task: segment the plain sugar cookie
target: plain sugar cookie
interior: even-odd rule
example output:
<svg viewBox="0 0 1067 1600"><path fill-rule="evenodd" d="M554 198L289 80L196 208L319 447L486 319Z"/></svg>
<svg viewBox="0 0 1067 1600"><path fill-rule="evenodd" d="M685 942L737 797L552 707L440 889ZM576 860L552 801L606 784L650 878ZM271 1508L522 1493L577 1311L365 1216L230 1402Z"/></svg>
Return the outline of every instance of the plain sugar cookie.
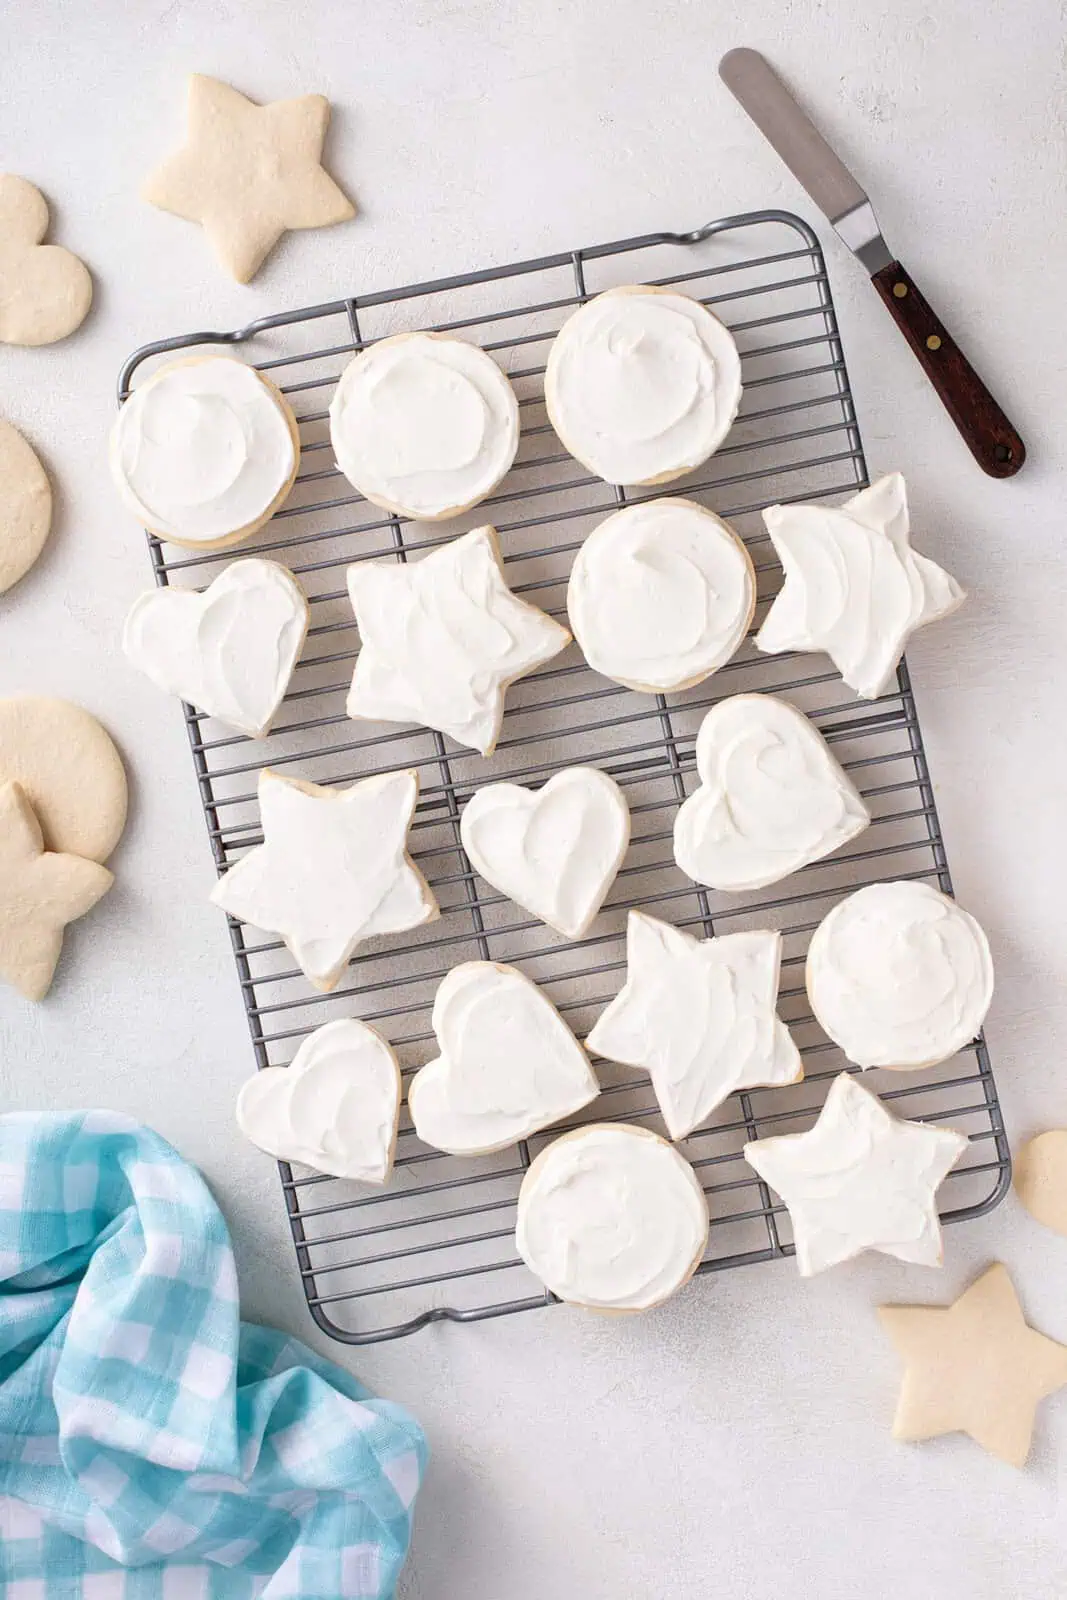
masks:
<svg viewBox="0 0 1067 1600"><path fill-rule="evenodd" d="M1013 1180L1015 1191L1024 1206L1037 1222L1067 1237L1067 1130L1050 1130L1031 1139L1014 1153Z"/></svg>
<svg viewBox="0 0 1067 1600"><path fill-rule="evenodd" d="M81 259L59 246L41 244L49 225L49 207L39 189L22 177L0 174L0 342L33 347L63 340L81 324L92 302L92 279Z"/></svg>
<svg viewBox="0 0 1067 1600"><path fill-rule="evenodd" d="M126 776L120 755L109 735L92 715L69 701L26 695L0 699L0 782L13 781L21 786L37 815L47 850L80 856L102 864L110 856L122 834L126 820L128 797Z"/></svg>
<svg viewBox="0 0 1067 1600"><path fill-rule="evenodd" d="M49 482L41 463L31 446L11 424L0 418L0 594L10 589L35 563L48 536L52 514L52 497Z"/></svg>

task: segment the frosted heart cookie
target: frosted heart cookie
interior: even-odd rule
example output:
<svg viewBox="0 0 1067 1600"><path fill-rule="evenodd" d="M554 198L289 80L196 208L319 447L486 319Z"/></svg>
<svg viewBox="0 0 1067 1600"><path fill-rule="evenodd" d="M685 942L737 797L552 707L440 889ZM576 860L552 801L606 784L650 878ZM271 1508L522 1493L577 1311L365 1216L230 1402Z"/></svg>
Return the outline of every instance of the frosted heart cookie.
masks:
<svg viewBox="0 0 1067 1600"><path fill-rule="evenodd" d="M416 1073L408 1088L409 1109L417 1136L429 1145L455 1155L490 1153L507 1147L581 1110L601 1092L585 1053L547 997L515 968L478 960L460 965L448 973L436 992L431 1020L441 1053Z"/></svg>
<svg viewBox="0 0 1067 1600"><path fill-rule="evenodd" d="M443 334L405 333L378 341L362 351L345 367L330 405L331 440L339 469L369 502L399 515L431 522L451 517L483 500L499 484L513 463L519 440L519 406L511 385L491 356L474 344Z"/></svg>
<svg viewBox="0 0 1067 1600"><path fill-rule="evenodd" d="M1050 1130L1031 1139L1014 1153L1013 1168L1013 1183L1017 1196L1037 1222L1067 1237L1067 1130Z"/></svg>
<svg viewBox="0 0 1067 1600"><path fill-rule="evenodd" d="M264 769L259 775L258 792L264 840L234 864L213 889L210 899L232 916L282 938L299 966L315 987L325 992L333 989L357 946L369 938L413 929L439 916L437 903L427 883L407 854L406 841L419 790L416 771L404 771L369 777L342 789L327 788Z"/></svg>
<svg viewBox="0 0 1067 1600"><path fill-rule="evenodd" d="M0 342L34 347L59 341L78 328L88 311L92 300L92 279L82 260L60 246L42 244L49 225L49 207L40 191L24 178L4 173L0 178Z"/></svg>
<svg viewBox="0 0 1067 1600"><path fill-rule="evenodd" d="M570 641L570 633L537 608L515 597L506 583L495 529L487 526L472 531L413 563L370 561L348 567L347 583L362 642L346 706L351 718L418 723L437 730L488 757L500 733L506 690L514 681L558 654Z"/></svg>
<svg viewBox="0 0 1067 1600"><path fill-rule="evenodd" d="M609 290L582 306L567 319L552 344L545 374L545 399L550 422L567 450L592 472L609 482L625 485L659 484L683 475L703 463L721 444L737 415L741 398L741 367L737 349L730 331L700 303L672 290L633 285Z"/></svg>
<svg viewBox="0 0 1067 1600"><path fill-rule="evenodd" d="M490 784L476 791L464 809L460 822L461 842L472 864L487 882L568 939L583 938L599 910L626 853L630 835L629 809L620 788L608 775L589 767L573 767L556 774L537 792L509 783Z"/></svg>
<svg viewBox="0 0 1067 1600"><path fill-rule="evenodd" d="M128 397L113 426L109 448L112 476L125 501L144 526L160 538L191 548L216 549L241 542L268 521L288 495L298 471L300 447L296 420L286 400L273 383L245 363L230 356L186 357L159 368Z"/></svg>
<svg viewBox="0 0 1067 1600"><path fill-rule="evenodd" d="M756 603L756 576L744 544L720 518L691 500L665 498L627 506L598 525L583 543L572 568L566 597L572 631L592 669L635 690L652 693L688 688L704 680L729 660L745 638Z"/></svg>
<svg viewBox="0 0 1067 1600"><path fill-rule="evenodd" d="M832 853L860 833L871 822L867 808L814 725L791 705L770 695L738 695L715 704L704 718L697 737L695 755L700 787L680 807L673 826L676 863L694 880L721 891L743 892L765 887Z"/></svg>
<svg viewBox="0 0 1067 1600"><path fill-rule="evenodd" d="M70 702L39 696L23 695L0 699L0 782L13 781L19 785L34 810L48 851L79 856L101 864L108 859L122 834L126 822L128 796L125 769L115 745L100 723L86 711Z"/></svg>
<svg viewBox="0 0 1067 1600"><path fill-rule="evenodd" d="M638 1312L662 1303L693 1276L706 1247L709 1225L708 1204L693 1169L675 1149L648 1129L623 1124L593 1124L558 1138L539 1154L523 1178L518 1203L515 1246L526 1265L561 1300L597 1311Z"/></svg>
<svg viewBox="0 0 1067 1600"><path fill-rule="evenodd" d="M771 931L746 931L700 940L642 912L630 910L627 925L627 978L624 987L601 1015L585 1042L594 1054L648 1071L671 1139L684 1139L733 1093L746 1088L797 1083L803 1076L802 1060L787 1028L776 1015L782 935Z"/></svg>
<svg viewBox="0 0 1067 1600"><path fill-rule="evenodd" d="M237 1100L236 1117L242 1133L262 1150L280 1160L298 1162L330 1175L379 1185L387 1182L391 1173L397 1133L401 1088L400 1070L391 1048L374 1029L359 1020L339 1019L321 1026L302 1041L289 1067L263 1069L244 1083Z"/></svg>
<svg viewBox="0 0 1067 1600"><path fill-rule="evenodd" d="M12 425L0 419L0 593L7 591L32 567L42 550L50 529L52 513L52 497L49 482L41 463L31 446Z"/></svg>
<svg viewBox="0 0 1067 1600"><path fill-rule="evenodd" d="M744 1145L744 1159L783 1199L792 1222L797 1262L801 1276L809 1276L870 1249L916 1265L939 1266L942 1261L941 1231L934 1198L939 1185L967 1148L967 1136L951 1129L899 1119L846 1072L835 1078L815 1126L807 1132L761 1139Z"/></svg>
<svg viewBox="0 0 1067 1600"><path fill-rule="evenodd" d="M61 951L64 927L91 910L113 884L112 874L98 863L72 855L46 851L39 823L28 799L18 783L0 782L0 975L28 999L39 1001L48 992Z"/></svg>
<svg viewBox="0 0 1067 1600"><path fill-rule="evenodd" d="M969 1044L980 1030L992 999L994 976L988 941L979 923L952 900L923 882L883 882L858 890L836 905L821 922L810 941L806 966L807 991L814 1015L827 1035L859 1066L911 1071L942 1062Z"/></svg>
<svg viewBox="0 0 1067 1600"><path fill-rule="evenodd" d="M875 699L889 687L910 635L921 626L949 615L965 600L965 593L949 574L910 547L910 524L903 476L893 472L838 507L815 505L772 506L763 512L763 520L783 568L785 581L754 641L758 649L770 654L786 651L826 652L850 687L862 698Z"/></svg>
<svg viewBox="0 0 1067 1600"><path fill-rule="evenodd" d="M230 563L202 593L165 587L141 595L126 616L122 646L127 659L165 693L176 695L208 715L253 738L265 736L284 697L307 632L308 604L300 587L287 568L266 559L250 558Z"/></svg>

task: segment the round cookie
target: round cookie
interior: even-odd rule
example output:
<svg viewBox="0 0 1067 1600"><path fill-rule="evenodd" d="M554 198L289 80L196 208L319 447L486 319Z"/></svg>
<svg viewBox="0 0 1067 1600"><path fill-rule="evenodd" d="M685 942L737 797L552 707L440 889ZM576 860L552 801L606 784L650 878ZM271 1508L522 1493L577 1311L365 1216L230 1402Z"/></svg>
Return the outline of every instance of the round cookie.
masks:
<svg viewBox="0 0 1067 1600"><path fill-rule="evenodd" d="M81 707L59 699L26 695L0 699L0 782L15 781L20 785L38 818L47 849L103 863L111 854L123 832L127 811L128 793L124 767L114 743L99 722Z"/></svg>
<svg viewBox="0 0 1067 1600"><path fill-rule="evenodd" d="M11 424L0 418L0 594L10 589L35 563L46 541L51 526L52 498L49 482L41 463L31 446Z"/></svg>

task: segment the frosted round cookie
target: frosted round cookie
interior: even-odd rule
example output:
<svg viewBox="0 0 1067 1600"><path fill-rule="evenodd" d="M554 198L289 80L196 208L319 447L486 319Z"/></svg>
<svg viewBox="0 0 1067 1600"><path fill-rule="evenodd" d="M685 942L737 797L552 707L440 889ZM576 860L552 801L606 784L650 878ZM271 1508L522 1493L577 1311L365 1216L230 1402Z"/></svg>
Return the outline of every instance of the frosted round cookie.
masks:
<svg viewBox="0 0 1067 1600"><path fill-rule="evenodd" d="M384 338L358 354L343 371L330 406L331 439L339 470L368 501L393 513L425 521L443 520L475 505L493 491L511 467L519 444L519 407L511 384L491 356L476 345L447 335L419 332Z"/></svg>
<svg viewBox="0 0 1067 1600"><path fill-rule="evenodd" d="M113 477L126 503L148 529L162 539L192 548L216 549L240 542L266 523L287 497L298 472L300 445L296 419L280 390L252 367L231 356L195 356L171 362L157 371L126 400L112 429L109 455Z"/></svg>
<svg viewBox="0 0 1067 1600"><path fill-rule="evenodd" d="M103 862L110 856L123 832L127 811L127 782L122 760L109 735L95 718L77 705L46 697L26 695L0 699L0 782L17 782L36 814L47 850Z"/></svg>
<svg viewBox="0 0 1067 1600"><path fill-rule="evenodd" d="M721 445L737 414L742 394L740 359L732 335L720 320L695 300L670 290L633 286L608 290L569 316L552 344L545 373L545 400L550 422L567 450L593 473L620 486L665 483L698 467Z"/></svg>
<svg viewBox="0 0 1067 1600"><path fill-rule="evenodd" d="M756 575L743 542L720 517L691 500L665 498L633 505L614 513L592 531L577 554L568 584L567 605L572 630L591 668L632 689L652 693L688 688L704 680L733 656L746 635L756 604Z"/></svg>
<svg viewBox="0 0 1067 1600"><path fill-rule="evenodd" d="M49 482L41 463L31 446L11 424L0 419L0 593L7 591L32 567L41 552L50 530L52 511L52 497Z"/></svg>
<svg viewBox="0 0 1067 1600"><path fill-rule="evenodd" d="M523 1178L518 1201L515 1247L527 1266L559 1299L594 1310L632 1312L648 1309L664 1301L693 1275L706 1247L709 1223L707 1202L693 1169L671 1145L647 1129L623 1124L593 1124L561 1137L541 1152Z"/></svg>
<svg viewBox="0 0 1067 1600"><path fill-rule="evenodd" d="M854 892L830 911L812 936L806 964L806 986L813 1013L829 1038L860 1066L912 1070L940 1063L967 1045L980 1030L993 994L993 968L987 939L979 923L952 900L924 883L900 881L872 885Z"/></svg>

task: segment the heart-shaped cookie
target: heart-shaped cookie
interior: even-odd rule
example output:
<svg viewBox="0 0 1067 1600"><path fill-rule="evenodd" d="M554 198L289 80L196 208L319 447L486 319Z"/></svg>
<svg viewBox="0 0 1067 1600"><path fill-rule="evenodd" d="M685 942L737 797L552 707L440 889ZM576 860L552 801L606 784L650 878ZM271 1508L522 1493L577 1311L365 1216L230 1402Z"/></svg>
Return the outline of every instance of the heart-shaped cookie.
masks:
<svg viewBox="0 0 1067 1600"><path fill-rule="evenodd" d="M73 332L83 320L92 301L92 281L83 261L64 248L40 243L48 229L49 213L43 194L24 178L4 173L0 177L0 342L26 346L42 345L58 341Z"/></svg>
<svg viewBox="0 0 1067 1600"><path fill-rule="evenodd" d="M416 1074L408 1088L408 1104L417 1136L427 1144L455 1155L488 1153L505 1148L580 1110L599 1095L599 1085L583 1050L546 996L514 967L488 962L469 962L454 968L438 986L431 1020L441 1053Z"/></svg>
<svg viewBox="0 0 1067 1600"><path fill-rule="evenodd" d="M249 737L265 736L284 697L307 632L308 605L301 589L287 568L265 559L249 558L233 562L202 592L161 588L142 595L131 608L124 627L123 648L128 659L158 686Z"/></svg>
<svg viewBox="0 0 1067 1600"><path fill-rule="evenodd" d="M395 1147L401 1088L399 1068L392 1050L376 1031L358 1020L344 1019L327 1023L303 1040L289 1067L263 1069L242 1086L235 1111L240 1129L252 1143L277 1159L298 1162L330 1175L383 1185L390 1175Z"/></svg>
<svg viewBox="0 0 1067 1600"><path fill-rule="evenodd" d="M628 846L630 831L628 804L617 784L604 773L589 767L573 767L556 774L537 792L509 783L491 784L475 792L461 816L461 839L472 865L491 885L570 940L582 937L591 925L617 873Z"/></svg>

